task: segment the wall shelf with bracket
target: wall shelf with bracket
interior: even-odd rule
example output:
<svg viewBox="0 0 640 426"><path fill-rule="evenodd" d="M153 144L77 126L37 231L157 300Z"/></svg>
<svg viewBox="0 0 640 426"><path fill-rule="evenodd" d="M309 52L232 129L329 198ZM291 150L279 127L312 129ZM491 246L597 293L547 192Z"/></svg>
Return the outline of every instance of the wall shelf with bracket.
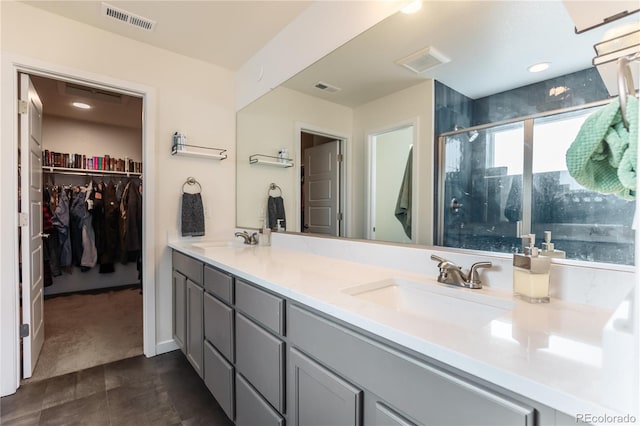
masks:
<svg viewBox="0 0 640 426"><path fill-rule="evenodd" d="M42 168L43 172L48 173L52 173L72 175L100 176L111 175L133 177L138 177L142 176L142 173L136 172L116 171L110 170L88 169L72 168L52 166L43 166Z"/></svg>
<svg viewBox="0 0 640 426"><path fill-rule="evenodd" d="M249 157L249 164L259 164L277 167L286 168L293 167L294 164L292 159L288 158L282 158L278 157L259 154L254 154Z"/></svg>
<svg viewBox="0 0 640 426"><path fill-rule="evenodd" d="M193 157L208 158L220 160L223 160L227 158L226 149L217 148L186 144L173 144L171 154L175 155Z"/></svg>

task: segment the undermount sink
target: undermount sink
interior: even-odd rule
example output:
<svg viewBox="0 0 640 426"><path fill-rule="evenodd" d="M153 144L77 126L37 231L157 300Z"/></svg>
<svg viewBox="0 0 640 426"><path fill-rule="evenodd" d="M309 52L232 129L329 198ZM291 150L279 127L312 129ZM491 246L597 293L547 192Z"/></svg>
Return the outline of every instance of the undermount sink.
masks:
<svg viewBox="0 0 640 426"><path fill-rule="evenodd" d="M342 291L363 301L367 301L393 311L427 319L450 322L465 328L479 328L506 313L514 307L514 301L506 299L502 299L485 294L480 290L467 290L462 288L424 283L402 279L391 278L347 288Z"/></svg>
<svg viewBox="0 0 640 426"><path fill-rule="evenodd" d="M231 240L232 241L227 241L221 240L223 241L203 241L191 244L193 247L207 249L205 248L222 247L241 247L244 245L241 241L237 241Z"/></svg>

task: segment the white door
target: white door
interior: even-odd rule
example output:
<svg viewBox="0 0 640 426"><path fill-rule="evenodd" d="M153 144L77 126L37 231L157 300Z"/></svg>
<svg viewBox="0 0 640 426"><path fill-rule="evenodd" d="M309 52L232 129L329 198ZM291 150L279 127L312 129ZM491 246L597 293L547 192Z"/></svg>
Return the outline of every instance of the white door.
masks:
<svg viewBox="0 0 640 426"><path fill-rule="evenodd" d="M42 104L28 75L20 74L20 151L21 155L20 188L21 223L22 293L22 324L28 325L29 335L22 339L23 363L23 378L31 377L44 342L43 294L43 278L42 207Z"/></svg>
<svg viewBox="0 0 640 426"><path fill-rule="evenodd" d="M339 152L340 148L338 140L305 149L304 154L304 162L305 208L304 213L305 227L309 232L327 234L339 236Z"/></svg>

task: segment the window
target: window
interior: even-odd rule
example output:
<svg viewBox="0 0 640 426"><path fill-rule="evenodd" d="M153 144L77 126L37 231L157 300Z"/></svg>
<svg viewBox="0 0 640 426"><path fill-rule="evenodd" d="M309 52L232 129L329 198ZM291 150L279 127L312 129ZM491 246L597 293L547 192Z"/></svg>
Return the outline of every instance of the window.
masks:
<svg viewBox="0 0 640 426"><path fill-rule="evenodd" d="M521 252L520 234L535 233L539 248L544 231L551 231L556 248L566 252L568 259L624 264L634 264L634 232L631 227L636 203L620 199L613 195L603 195L585 189L570 176L565 166L565 153L573 141L585 119L600 106L580 110L551 114L512 123L449 133L439 139L443 159L439 174L440 179L438 229L438 244L445 246L499 252ZM477 137L468 136L477 132Z"/></svg>

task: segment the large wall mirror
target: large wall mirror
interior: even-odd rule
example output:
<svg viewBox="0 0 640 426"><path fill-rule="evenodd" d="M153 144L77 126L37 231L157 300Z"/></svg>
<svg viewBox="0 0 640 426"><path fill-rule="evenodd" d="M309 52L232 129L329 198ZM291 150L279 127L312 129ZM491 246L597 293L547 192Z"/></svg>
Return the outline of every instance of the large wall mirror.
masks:
<svg viewBox="0 0 640 426"><path fill-rule="evenodd" d="M282 230L398 243L431 245L443 240L437 221L438 197L446 196L443 184L439 195L435 171L439 160L436 149L442 133L454 142L482 142L491 131L473 131L474 127L538 114L541 102L547 111L606 101L608 84L592 66L594 48L613 27L638 23L638 14L576 35L573 22L561 1L427 1L414 15L397 12L238 112L237 119L237 227L280 226ZM533 74L527 68L538 63L548 63L548 69ZM494 157L517 148L495 145ZM494 216L508 222L503 205ZM484 161L492 173L498 173L499 165L490 165ZM456 239L449 236L446 245L455 246ZM507 202L508 192L497 197ZM524 101L529 109L518 108ZM598 3L587 1L585 7ZM535 155L546 155L543 149ZM548 155L559 155L556 149ZM472 117L482 115L484 121Z"/></svg>

